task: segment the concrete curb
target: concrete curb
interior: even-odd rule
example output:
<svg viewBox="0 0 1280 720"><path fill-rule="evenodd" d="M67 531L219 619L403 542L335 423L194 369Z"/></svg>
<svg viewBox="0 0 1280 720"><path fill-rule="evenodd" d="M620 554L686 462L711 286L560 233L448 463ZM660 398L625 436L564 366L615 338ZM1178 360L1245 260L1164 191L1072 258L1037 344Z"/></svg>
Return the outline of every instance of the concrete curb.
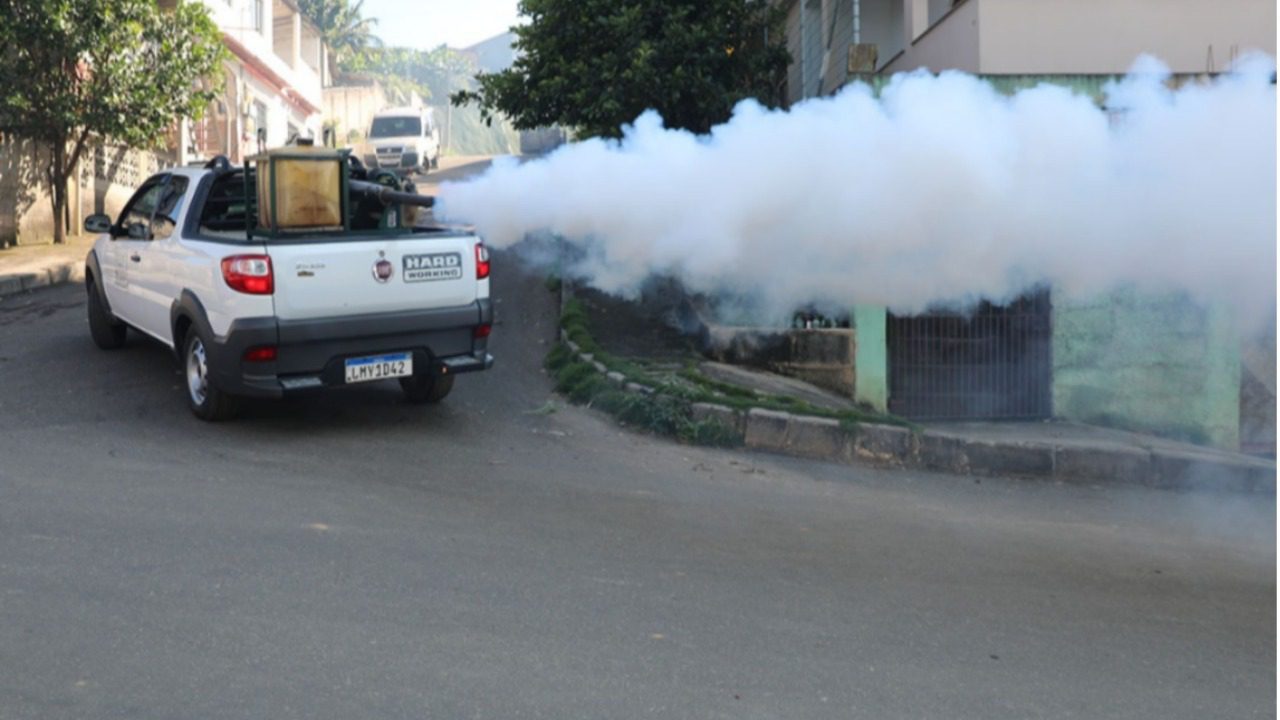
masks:
<svg viewBox="0 0 1280 720"><path fill-rule="evenodd" d="M84 282L84 261L63 261L38 271L13 274L0 274L0 298L45 287L71 282Z"/></svg>
<svg viewBox="0 0 1280 720"><path fill-rule="evenodd" d="M902 427L868 424L845 429L837 420L756 409L741 414L727 407L703 404L695 409L695 417L716 417L730 427L741 428L745 445L752 449L837 462L862 462L885 466L914 468L974 476L997 476L1048 479L1061 482L1117 482L1160 488L1274 494L1276 490L1276 466L1264 460L1217 458L1175 451L1155 451L1132 448L1097 448L1040 443L979 441L928 431L917 433Z"/></svg>

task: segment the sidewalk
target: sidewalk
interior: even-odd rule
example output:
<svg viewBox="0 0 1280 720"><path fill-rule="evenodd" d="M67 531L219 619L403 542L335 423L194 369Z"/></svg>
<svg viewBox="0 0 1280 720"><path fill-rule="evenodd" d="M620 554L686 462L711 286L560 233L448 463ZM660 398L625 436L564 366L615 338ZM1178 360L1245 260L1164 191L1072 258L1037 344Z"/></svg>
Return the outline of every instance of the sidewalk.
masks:
<svg viewBox="0 0 1280 720"><path fill-rule="evenodd" d="M84 260L93 243L94 236L74 235L67 238L67 243L62 245L44 245L16 246L0 250L0 297L67 282L82 282L84 278Z"/></svg>
<svg viewBox="0 0 1280 720"><path fill-rule="evenodd" d="M1270 460L1122 431L1064 422L932 424L916 432L900 427L866 424L848 430L834 420L756 409L743 413L721 406L701 404L694 406L695 416L716 418L737 429L750 449L842 462L867 462L880 465L924 469L964 475L1039 478L1065 482L1130 484L1161 488L1274 494L1276 490L1276 463Z"/></svg>

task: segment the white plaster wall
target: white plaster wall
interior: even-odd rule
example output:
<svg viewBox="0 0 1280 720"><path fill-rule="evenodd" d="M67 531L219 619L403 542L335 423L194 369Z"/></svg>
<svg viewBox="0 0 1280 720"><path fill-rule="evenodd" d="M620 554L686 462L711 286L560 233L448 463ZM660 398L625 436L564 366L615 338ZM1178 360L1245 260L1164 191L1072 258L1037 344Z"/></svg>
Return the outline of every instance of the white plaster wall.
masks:
<svg viewBox="0 0 1280 720"><path fill-rule="evenodd" d="M1233 51L1258 48L1274 56L1276 51L1276 0L968 0L980 6L981 46L980 70L992 74L1112 74L1126 72L1141 52L1157 55L1177 74L1224 70Z"/></svg>
<svg viewBox="0 0 1280 720"><path fill-rule="evenodd" d="M904 53L884 68L883 72L892 73L927 68L936 72L947 69L958 69L975 73L980 71L980 38L979 8L986 4L986 0L969 0L957 7L940 22L930 27L905 49ZM1039 0L1024 0L1033 4ZM984 34L987 28L981 27Z"/></svg>

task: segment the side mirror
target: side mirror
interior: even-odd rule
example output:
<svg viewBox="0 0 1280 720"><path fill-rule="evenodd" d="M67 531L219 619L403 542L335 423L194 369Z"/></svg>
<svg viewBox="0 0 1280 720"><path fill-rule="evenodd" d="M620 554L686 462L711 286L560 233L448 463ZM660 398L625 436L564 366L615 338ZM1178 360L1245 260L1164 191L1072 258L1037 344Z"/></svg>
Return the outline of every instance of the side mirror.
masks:
<svg viewBox="0 0 1280 720"><path fill-rule="evenodd" d="M112 223L111 219L105 214L93 214L85 218L84 223L84 228L87 233L96 234L109 233L111 229Z"/></svg>
<svg viewBox="0 0 1280 720"><path fill-rule="evenodd" d="M127 226L127 234L130 239L135 240L150 240L150 234L149 229L145 223L132 223Z"/></svg>

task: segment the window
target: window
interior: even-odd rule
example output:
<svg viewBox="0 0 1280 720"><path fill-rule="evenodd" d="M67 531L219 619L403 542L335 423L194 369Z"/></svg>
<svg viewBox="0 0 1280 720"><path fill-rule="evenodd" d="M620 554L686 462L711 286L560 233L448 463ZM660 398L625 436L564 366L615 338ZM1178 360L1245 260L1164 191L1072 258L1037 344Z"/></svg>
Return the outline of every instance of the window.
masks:
<svg viewBox="0 0 1280 720"><path fill-rule="evenodd" d="M140 236L148 234L151 221L163 192L168 175L157 175L147 181L133 196L123 210L117 223L117 231L126 234L130 234L132 226L140 226L140 230L133 230L130 236L136 239L145 239Z"/></svg>
<svg viewBox="0 0 1280 720"><path fill-rule="evenodd" d="M420 119L416 117L406 116L398 117L378 117L373 120L369 136L371 138L388 138L417 136L421 135L422 127Z"/></svg>
<svg viewBox="0 0 1280 720"><path fill-rule="evenodd" d="M150 226L152 239L166 239L170 237L176 227L178 217L182 211L189 182L188 178L181 176L171 176L169 182L165 185Z"/></svg>
<svg viewBox="0 0 1280 720"><path fill-rule="evenodd" d="M264 4L263 0L250 0L250 11L252 15L252 28L259 33L263 32L264 24Z"/></svg>
<svg viewBox="0 0 1280 720"><path fill-rule="evenodd" d="M205 201L200 221L200 232L244 232L247 226L251 210L246 201L245 176L243 170L227 173L215 178Z"/></svg>

